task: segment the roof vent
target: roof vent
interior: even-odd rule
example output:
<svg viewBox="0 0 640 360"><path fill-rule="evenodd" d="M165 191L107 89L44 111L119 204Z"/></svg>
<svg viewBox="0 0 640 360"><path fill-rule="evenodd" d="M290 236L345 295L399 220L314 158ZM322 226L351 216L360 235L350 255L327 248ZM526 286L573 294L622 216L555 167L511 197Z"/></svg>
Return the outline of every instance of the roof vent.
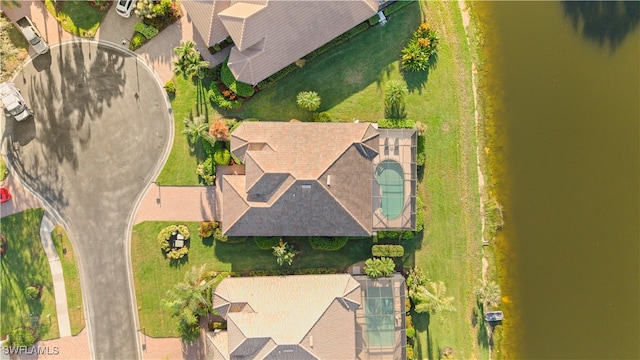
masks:
<svg viewBox="0 0 640 360"><path fill-rule="evenodd" d="M328 175L327 178L327 186L331 186L331 175Z"/></svg>
<svg viewBox="0 0 640 360"><path fill-rule="evenodd" d="M286 353L292 353L295 351L292 349L284 349L283 352Z"/></svg>
<svg viewBox="0 0 640 360"><path fill-rule="evenodd" d="M309 340L310 347L313 347L313 335L310 335Z"/></svg>
<svg viewBox="0 0 640 360"><path fill-rule="evenodd" d="M311 189L311 184L303 184L301 185L302 189Z"/></svg>

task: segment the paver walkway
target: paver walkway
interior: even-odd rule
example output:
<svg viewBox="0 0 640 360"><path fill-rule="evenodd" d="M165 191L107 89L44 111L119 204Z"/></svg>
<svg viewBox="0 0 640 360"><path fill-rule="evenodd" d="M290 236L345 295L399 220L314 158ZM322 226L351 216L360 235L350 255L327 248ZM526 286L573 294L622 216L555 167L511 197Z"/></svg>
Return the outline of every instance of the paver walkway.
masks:
<svg viewBox="0 0 640 360"><path fill-rule="evenodd" d="M244 166L239 165L231 166L217 166L216 186L205 187L201 186L159 186L154 183L149 187L137 211L134 224L149 220L158 221L221 221L222 215L222 175L244 174Z"/></svg>
<svg viewBox="0 0 640 360"><path fill-rule="evenodd" d="M51 237L54 226L46 213L41 222L40 235L42 244L49 262L53 280L56 308L58 326L59 328L60 337L64 337L71 336L71 332L66 293L62 266Z"/></svg>

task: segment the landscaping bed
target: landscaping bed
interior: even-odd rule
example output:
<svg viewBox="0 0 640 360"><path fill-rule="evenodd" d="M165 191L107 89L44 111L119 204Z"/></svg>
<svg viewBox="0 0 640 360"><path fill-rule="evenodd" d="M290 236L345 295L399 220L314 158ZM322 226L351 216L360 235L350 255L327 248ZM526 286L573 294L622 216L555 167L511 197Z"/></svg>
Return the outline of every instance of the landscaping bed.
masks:
<svg viewBox="0 0 640 360"><path fill-rule="evenodd" d="M87 38L93 38L97 31L107 12L114 1L61 1L45 0L44 3L47 9L56 19L64 30L74 35Z"/></svg>

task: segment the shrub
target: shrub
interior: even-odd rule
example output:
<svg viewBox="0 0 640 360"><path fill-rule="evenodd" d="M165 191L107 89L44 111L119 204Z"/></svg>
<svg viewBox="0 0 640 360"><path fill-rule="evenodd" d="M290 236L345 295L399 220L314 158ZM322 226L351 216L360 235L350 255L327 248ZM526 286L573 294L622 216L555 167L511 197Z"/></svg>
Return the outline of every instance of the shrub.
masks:
<svg viewBox="0 0 640 360"><path fill-rule="evenodd" d="M215 241L220 242L226 243L229 239L229 237L228 236L223 234L222 229L218 227L214 230L213 237Z"/></svg>
<svg viewBox="0 0 640 360"><path fill-rule="evenodd" d="M303 269L286 269L264 270L257 270L249 272L249 276L275 276L290 275L294 275L327 274L336 274L338 269L332 268L305 268Z"/></svg>
<svg viewBox="0 0 640 360"><path fill-rule="evenodd" d="M272 250L273 247L278 245L282 239L281 237L268 237L256 236L255 238L254 236L254 241L258 248L262 250Z"/></svg>
<svg viewBox="0 0 640 360"><path fill-rule="evenodd" d="M274 74L258 83L258 89L263 90L269 87L293 71L299 69L295 63L292 63Z"/></svg>
<svg viewBox="0 0 640 360"><path fill-rule="evenodd" d="M132 51L137 49L143 45L147 40L141 33L137 32L135 32L130 42L129 47Z"/></svg>
<svg viewBox="0 0 640 360"><path fill-rule="evenodd" d="M391 275L394 271L395 267L395 263L392 259L387 257L381 258L370 258L365 261L365 272L367 276L377 278Z"/></svg>
<svg viewBox="0 0 640 360"><path fill-rule="evenodd" d="M409 297L406 297L405 300L405 313L409 313L411 309L411 302ZM410 318L410 315L408 315L407 318ZM407 329L409 327L408 323L407 325Z"/></svg>
<svg viewBox="0 0 640 360"><path fill-rule="evenodd" d="M298 253L292 245L285 242L280 242L279 245L273 247L273 254L276 258L276 261L279 266L283 266L285 263L291 266L294 258Z"/></svg>
<svg viewBox="0 0 640 360"><path fill-rule="evenodd" d="M393 80L386 83L384 91L385 91L384 99L385 111L385 117L389 118L398 119L406 118L405 103L404 97L408 91L406 85L402 82L395 80Z"/></svg>
<svg viewBox="0 0 640 360"><path fill-rule="evenodd" d="M415 329L413 328L407 328L406 331L406 337L410 339L413 339L415 336Z"/></svg>
<svg viewBox="0 0 640 360"><path fill-rule="evenodd" d="M137 16L141 18L144 18L151 19L157 16L157 15L154 11L154 4L153 0L139 0L136 4L134 11Z"/></svg>
<svg viewBox="0 0 640 360"><path fill-rule="evenodd" d="M406 119L382 119L378 121L378 126L379 128L383 128L396 129L405 128L409 129L414 127L415 126L415 122L414 120Z"/></svg>
<svg viewBox="0 0 640 360"><path fill-rule="evenodd" d="M206 185L211 186L215 185L216 173L216 167L213 159L210 155L204 162L200 163L197 167L197 172L198 176L202 179L202 182ZM204 141L203 143L208 143L208 141Z"/></svg>
<svg viewBox="0 0 640 360"><path fill-rule="evenodd" d="M176 90L175 84L173 80L169 80L164 84L164 88L167 93L171 94L175 94Z"/></svg>
<svg viewBox="0 0 640 360"><path fill-rule="evenodd" d="M331 115L327 112L314 112L311 117L311 121L318 122L330 122L333 120L332 119Z"/></svg>
<svg viewBox="0 0 640 360"><path fill-rule="evenodd" d="M371 26L376 25L380 20L380 16L377 14L368 19L368 24Z"/></svg>
<svg viewBox="0 0 640 360"><path fill-rule="evenodd" d="M137 22L135 26L134 25L134 30L143 35L146 39L150 39L157 35L159 31L154 27L146 24L142 22Z"/></svg>
<svg viewBox="0 0 640 360"><path fill-rule="evenodd" d="M426 23L422 23L414 33L412 38L406 47L402 51L402 68L412 71L421 71L425 70L434 63L437 58L437 46L439 42L438 32L430 28Z"/></svg>
<svg viewBox="0 0 640 360"><path fill-rule="evenodd" d="M303 91L298 93L296 100L297 105L301 108L310 111L314 111L319 108L321 103L321 99L317 92L311 91Z"/></svg>
<svg viewBox="0 0 640 360"><path fill-rule="evenodd" d="M424 135L418 135L417 140L417 150L416 148L417 154L416 165L419 166L424 166L426 162L426 154L425 145L426 139ZM422 124L421 122L417 122L416 125L418 124Z"/></svg>
<svg viewBox="0 0 640 360"><path fill-rule="evenodd" d="M40 289L36 286L28 286L25 290L25 294L29 299L34 300L38 299L40 295Z"/></svg>
<svg viewBox="0 0 640 360"><path fill-rule="evenodd" d="M217 145L218 143L222 143L219 140L214 146L214 151L213 158L214 160L217 165L222 165L224 166L229 165L231 158L230 150L225 147L220 146L219 148Z"/></svg>
<svg viewBox="0 0 640 360"><path fill-rule="evenodd" d="M397 1L391 4L383 10L383 13L387 16L388 16L393 13L410 4L414 2L410 0L408 1Z"/></svg>
<svg viewBox="0 0 640 360"><path fill-rule="evenodd" d="M416 205L417 209L416 214L416 232L420 232L424 230L425 222L425 216L426 216L424 207L425 207L424 201L421 196L419 193L416 199Z"/></svg>
<svg viewBox="0 0 640 360"><path fill-rule="evenodd" d="M342 34L332 40L319 48L304 56L303 59L310 60L325 52L335 46L342 43L358 34L362 32L370 27L368 21L364 21L366 22L361 23Z"/></svg>
<svg viewBox="0 0 640 360"><path fill-rule="evenodd" d="M218 223L214 221L202 221L198 229L200 238L207 238L212 237L215 229L219 227Z"/></svg>
<svg viewBox="0 0 640 360"><path fill-rule="evenodd" d="M409 345L407 345L406 348L406 352L407 360L413 360L415 359L413 346Z"/></svg>
<svg viewBox="0 0 640 360"><path fill-rule="evenodd" d="M415 235L416 234L412 231L399 231L392 230L388 231L379 231L378 234L378 238L382 239L403 240L412 240Z"/></svg>
<svg viewBox="0 0 640 360"><path fill-rule="evenodd" d="M3 181L8 176L9 172L9 170L3 158L0 155L0 181Z"/></svg>
<svg viewBox="0 0 640 360"><path fill-rule="evenodd" d="M347 237L310 237L309 242L312 248L316 250L332 251L336 251L344 247L347 243L349 238Z"/></svg>
<svg viewBox="0 0 640 360"><path fill-rule="evenodd" d="M173 234L180 233L186 240L190 240L190 231L186 225L170 225L160 231L157 237L157 240L161 248L165 254L167 258L172 259L179 259L185 256L188 252L188 248L185 243L185 246L180 248L172 248L169 241Z"/></svg>
<svg viewBox="0 0 640 360"><path fill-rule="evenodd" d="M231 244L236 244L245 242L248 238L247 236L228 236L227 239L226 243Z"/></svg>
<svg viewBox="0 0 640 360"><path fill-rule="evenodd" d="M229 135L229 128L225 120L219 119L211 124L209 131L209 134L217 140L221 140L224 141L228 139Z"/></svg>
<svg viewBox="0 0 640 360"><path fill-rule="evenodd" d="M402 245L373 245L372 250L372 256L377 257L392 257L390 258L398 257L402 257L404 254L404 249Z"/></svg>
<svg viewBox="0 0 640 360"><path fill-rule="evenodd" d="M29 328L20 327L12 330L9 335L10 345L14 347L28 347L34 344L37 339L36 334L34 330Z"/></svg>
<svg viewBox="0 0 640 360"><path fill-rule="evenodd" d="M229 100L224 97L218 88L216 82L212 83L208 92L208 96L210 101L214 104L222 109L227 110L236 109L241 107L242 103L237 100Z"/></svg>
<svg viewBox="0 0 640 360"><path fill-rule="evenodd" d="M255 91L252 85L237 81L228 67L226 61L222 66L220 75L222 83L223 83L232 91L238 95L244 97L251 97Z"/></svg>

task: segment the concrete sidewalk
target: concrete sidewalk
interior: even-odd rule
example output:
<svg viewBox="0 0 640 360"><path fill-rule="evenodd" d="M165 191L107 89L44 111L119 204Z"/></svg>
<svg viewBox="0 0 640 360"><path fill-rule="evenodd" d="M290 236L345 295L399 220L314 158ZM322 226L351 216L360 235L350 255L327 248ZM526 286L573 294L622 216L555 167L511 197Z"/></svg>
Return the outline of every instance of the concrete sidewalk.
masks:
<svg viewBox="0 0 640 360"><path fill-rule="evenodd" d="M49 262L53 280L58 327L61 338L71 336L70 322L69 318L67 300L65 285L62 266L51 236L54 226L45 213L41 223L40 234L41 241Z"/></svg>

